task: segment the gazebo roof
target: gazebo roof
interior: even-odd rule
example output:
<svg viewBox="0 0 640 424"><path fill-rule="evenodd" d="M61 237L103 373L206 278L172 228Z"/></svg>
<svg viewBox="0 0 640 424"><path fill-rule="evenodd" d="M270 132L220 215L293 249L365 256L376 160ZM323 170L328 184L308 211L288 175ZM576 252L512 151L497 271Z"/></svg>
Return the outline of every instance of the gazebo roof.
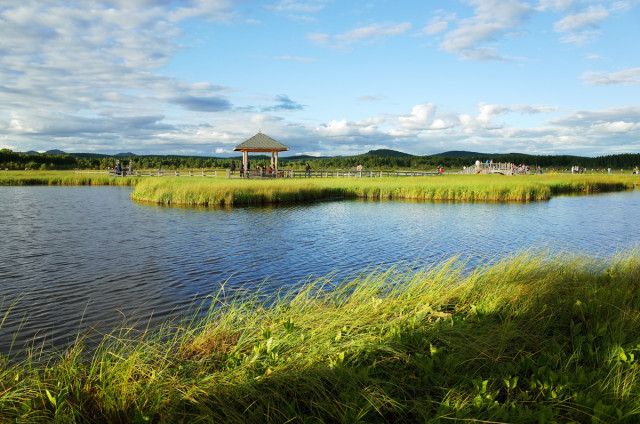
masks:
<svg viewBox="0 0 640 424"><path fill-rule="evenodd" d="M233 149L235 151L267 152L284 151L288 151L289 147L260 132L252 137L248 139Z"/></svg>

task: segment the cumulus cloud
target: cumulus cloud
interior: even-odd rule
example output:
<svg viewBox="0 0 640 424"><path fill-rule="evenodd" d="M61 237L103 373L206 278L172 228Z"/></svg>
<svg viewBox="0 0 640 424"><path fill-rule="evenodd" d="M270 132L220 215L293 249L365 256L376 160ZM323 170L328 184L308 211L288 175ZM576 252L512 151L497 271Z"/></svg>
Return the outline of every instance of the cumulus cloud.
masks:
<svg viewBox="0 0 640 424"><path fill-rule="evenodd" d="M604 72L587 72L583 74L581 78L589 85L640 85L640 68L633 68L631 69L610 73Z"/></svg>
<svg viewBox="0 0 640 424"><path fill-rule="evenodd" d="M616 122L610 122L596 123L592 124L590 128L595 131L603 132L622 133L627 133L627 132L640 130L640 122L614 121Z"/></svg>
<svg viewBox="0 0 640 424"><path fill-rule="evenodd" d="M629 127L629 130L637 130L636 126L640 121L640 107L636 106L627 106L625 107L614 107L596 111L589 111L585 110L577 111L571 115L553 120L551 124L555 126L571 127L579 131L599 125L611 126L615 122L618 127L620 122L631 123L635 126Z"/></svg>
<svg viewBox="0 0 640 424"><path fill-rule="evenodd" d="M187 0L178 2L135 0L117 0L71 3L54 0L25 1L0 8L0 20L3 28L0 40L0 126L7 128L15 139L28 135L31 139L48 136L65 137L71 142L84 134L93 134L115 143L122 138L126 129L127 138L145 137L154 138L158 132L165 134L177 130L173 125L163 124L168 112L177 106L186 111L208 113L226 111L232 108L231 102L219 94L224 88L205 83L188 84L159 72L182 47L175 42L182 33L176 22L187 17L223 21L232 15L232 2L225 0Z"/></svg>
<svg viewBox="0 0 640 424"><path fill-rule="evenodd" d="M314 102L312 95L296 93L260 95L260 106L236 106L242 99L234 89L205 81L189 82L166 73L177 53L182 50L184 20L249 23L253 21L235 11L240 3L229 0L102 0L66 3L61 0L24 0L14 4L6 1L0 7L0 145L18 150L58 148L69 151L167 153L231 154L231 148L261 130L291 146L296 153L329 154L361 153L369 148L390 148L420 154L477 146L479 151L500 151L509 147L527 152L580 150L572 146L594 146L639 151L640 111L636 106L587 111L564 112L556 106L520 104L502 105L481 102L473 112L444 111L431 102L407 105L397 112L357 120L307 117L300 123L289 118L310 107L298 102L297 95ZM500 49L500 40L518 32L532 13L546 10L565 15L552 28L564 37L583 37L598 33L604 20L630 7L627 1L591 2L579 0L541 0L537 6L524 0L466 0L474 12L465 18L438 9L418 34L438 37L441 49L468 60L509 60ZM309 39L321 46L344 50L408 34L413 26L408 22L387 22L356 26L351 31L310 34ZM581 78L587 85L640 85L640 67L609 72L585 72ZM323 11L329 0L277 0L265 10L284 15L302 17ZM385 88L372 85L355 89L382 94L358 96L351 91L349 101L372 102L383 99L390 104L396 100ZM316 58L297 56L266 56L261 59L289 62L289 66L315 67ZM520 123L544 120L547 113L556 119L529 126ZM373 104L360 103L359 114ZM244 99L257 98L251 92ZM272 62L268 66L287 64Z"/></svg>
<svg viewBox="0 0 640 424"><path fill-rule="evenodd" d="M408 130L423 129L428 129L433 123L436 113L437 107L433 104L429 103L427 104L422 104L414 106L411 113L406 115L400 115L398 119L401 128Z"/></svg>
<svg viewBox="0 0 640 424"><path fill-rule="evenodd" d="M368 136L376 134L379 126L384 123L384 118L372 118L356 122L352 122L345 120L333 120L327 124L316 127L315 132L321 136L332 137L341 137Z"/></svg>

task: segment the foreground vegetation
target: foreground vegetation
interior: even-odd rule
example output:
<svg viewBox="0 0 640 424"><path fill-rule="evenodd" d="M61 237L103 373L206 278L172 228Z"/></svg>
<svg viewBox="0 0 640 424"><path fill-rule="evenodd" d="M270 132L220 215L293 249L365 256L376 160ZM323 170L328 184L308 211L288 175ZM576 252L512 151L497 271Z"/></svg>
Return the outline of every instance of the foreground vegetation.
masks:
<svg viewBox="0 0 640 424"><path fill-rule="evenodd" d="M234 300L223 289L199 318L168 324L155 331L136 332L126 326L105 337L97 350L86 351L80 337L78 343L50 357L31 350L24 359L0 362L0 422L155 423L205 422L289 422L293 423L356 422L633 423L640 419L640 251L607 260L529 252L468 273L463 262L454 260L414 272L399 267L373 272L334 287L322 278L266 303L258 298Z"/></svg>
<svg viewBox="0 0 640 424"><path fill-rule="evenodd" d="M447 175L432 177L348 178L256 180L202 179L187 178L143 179L137 185L131 197L136 200L164 204L187 205L236 205L286 203L334 198L401 199L471 201L532 201L549 199L552 194L569 193L587 193L631 189L640 179L633 176L539 175L507 177L498 175Z"/></svg>

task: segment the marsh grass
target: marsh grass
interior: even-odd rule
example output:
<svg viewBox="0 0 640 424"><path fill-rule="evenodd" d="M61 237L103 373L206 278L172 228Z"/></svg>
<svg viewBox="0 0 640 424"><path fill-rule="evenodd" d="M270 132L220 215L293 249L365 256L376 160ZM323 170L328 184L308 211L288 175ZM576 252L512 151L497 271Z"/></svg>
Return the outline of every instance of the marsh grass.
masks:
<svg viewBox="0 0 640 424"><path fill-rule="evenodd" d="M571 175L533 176L449 175L440 177L360 178L341 179L337 178L324 178L265 180L196 179L190 178L144 179L139 181L132 195L134 200L164 204L209 206L216 205L239 205L282 204L333 198L398 199L459 201L516 201L521 202L547 200L554 194L569 193L589 193L630 189L634 187L634 178L622 176L575 176Z"/></svg>
<svg viewBox="0 0 640 424"><path fill-rule="evenodd" d="M73 171L5 171L0 173L0 186L50 185L64 185L69 186L92 185L121 185L128 186L135 185L137 178L133 177L116 178L110 177L106 174L90 174L86 173L82 174L77 174Z"/></svg>
<svg viewBox="0 0 640 424"><path fill-rule="evenodd" d="M10 171L0 173L0 185L117 185L136 186L131 198L135 200L163 204L205 206L224 205L244 205L287 204L320 200L355 198L385 200L396 199L499 202L510 201L522 202L548 200L553 194L574 193L591 193L631 189L640 183L640 178L627 175L541 175L507 177L495 175L450 175L435 177L335 178L286 179L272 180L246 180L219 178L185 177L135 177L115 178L102 174L77 174L72 171Z"/></svg>
<svg viewBox="0 0 640 424"><path fill-rule="evenodd" d="M312 280L292 292L283 292L266 302L260 296L232 298L222 292L210 300L212 306L185 320L166 323L162 328L137 331L126 324L107 336L94 351L85 350L81 336L75 344L43 361L42 351L30 351L25 360L0 362L0 422L89 422L93 423L260 422L523 422L636 422L640 416L639 378L640 342L639 313L640 251L606 260L527 252L467 273L465 262L453 259L425 269L411 270L399 266L384 270L377 269L337 285L329 279Z"/></svg>

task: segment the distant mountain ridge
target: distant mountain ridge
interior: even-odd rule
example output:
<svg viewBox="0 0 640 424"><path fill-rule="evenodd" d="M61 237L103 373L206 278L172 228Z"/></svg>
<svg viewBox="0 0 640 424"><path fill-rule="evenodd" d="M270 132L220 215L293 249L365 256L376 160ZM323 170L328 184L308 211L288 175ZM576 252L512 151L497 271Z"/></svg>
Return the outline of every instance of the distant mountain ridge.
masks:
<svg viewBox="0 0 640 424"><path fill-rule="evenodd" d="M432 156L441 157L475 157L482 156L480 157L488 156L486 157L493 156L500 156L497 154L492 154L475 152L465 151L448 151L441 153L432 155Z"/></svg>
<svg viewBox="0 0 640 424"><path fill-rule="evenodd" d="M389 149L378 149L376 150L372 150L366 153L366 155L376 156L381 157L409 157L416 156L406 153Z"/></svg>
<svg viewBox="0 0 640 424"><path fill-rule="evenodd" d="M54 149L52 150L48 150L44 152L45 154L54 155L64 155L67 153L61 150Z"/></svg>

